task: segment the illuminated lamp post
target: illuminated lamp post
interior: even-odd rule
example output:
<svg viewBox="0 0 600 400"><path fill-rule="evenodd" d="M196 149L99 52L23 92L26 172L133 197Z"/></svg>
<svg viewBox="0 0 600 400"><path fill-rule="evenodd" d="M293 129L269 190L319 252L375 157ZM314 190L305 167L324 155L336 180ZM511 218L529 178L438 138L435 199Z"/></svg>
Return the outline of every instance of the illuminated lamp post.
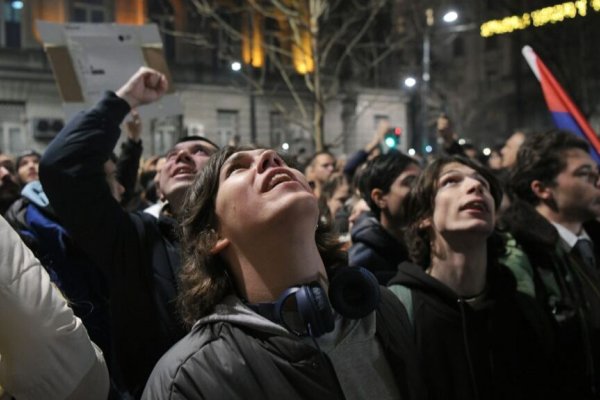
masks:
<svg viewBox="0 0 600 400"><path fill-rule="evenodd" d="M425 27L423 35L422 52L422 81L420 89L421 99L420 115L421 136L424 148L431 148L430 143L436 141L431 139L427 124L428 116L428 102L430 91L431 67L431 37L435 21L434 16L434 12L432 8L425 9ZM442 20L448 24L454 23L458 20L459 14L454 10L449 10L443 15Z"/></svg>

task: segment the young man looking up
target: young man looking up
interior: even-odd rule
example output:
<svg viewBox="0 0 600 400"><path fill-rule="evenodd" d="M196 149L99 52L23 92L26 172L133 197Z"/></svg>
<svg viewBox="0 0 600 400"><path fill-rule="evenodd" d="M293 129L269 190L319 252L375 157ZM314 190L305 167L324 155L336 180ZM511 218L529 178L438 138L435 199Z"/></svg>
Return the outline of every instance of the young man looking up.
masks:
<svg viewBox="0 0 600 400"><path fill-rule="evenodd" d="M119 139L121 122L133 108L156 101L164 95L167 89L167 81L164 75L154 70L142 66L116 93L108 92L94 108L75 117L50 144L40 162L40 178L50 201L64 225L87 254L98 263L108 276L111 293L112 325L116 357L123 376L123 388L138 397L155 363L185 332L177 316L174 305L177 294L177 276L180 268L179 245L175 218L180 212L185 192L217 147L207 139L199 137L182 138L168 153L161 175L160 188L168 203L159 219L141 212L128 213L124 211L112 195L106 182L103 166Z"/></svg>

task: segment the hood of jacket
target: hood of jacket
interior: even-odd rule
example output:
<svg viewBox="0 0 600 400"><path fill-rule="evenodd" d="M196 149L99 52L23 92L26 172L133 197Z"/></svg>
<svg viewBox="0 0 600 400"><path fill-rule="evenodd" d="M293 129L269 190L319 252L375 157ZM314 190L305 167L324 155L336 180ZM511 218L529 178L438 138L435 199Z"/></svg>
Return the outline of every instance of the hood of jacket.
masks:
<svg viewBox="0 0 600 400"><path fill-rule="evenodd" d="M458 307L459 302L464 299L459 296L450 288L438 280L427 274L422 267L410 262L405 262L399 265L399 270L395 277L389 282L389 286L399 284L421 292L426 296L453 307ZM483 307L489 306L496 300L511 296L516 290L516 280L510 271L504 266L499 265L497 266L488 266L486 291L487 291L486 299L483 304Z"/></svg>
<svg viewBox="0 0 600 400"><path fill-rule="evenodd" d="M236 295L227 295L220 304L216 305L212 313L198 320L191 329L196 330L206 325L218 322L226 322L270 334L285 336L295 336L280 325L258 314L252 310L246 305Z"/></svg>
<svg viewBox="0 0 600 400"><path fill-rule="evenodd" d="M371 248L381 250L398 247L399 241L386 230L374 216L366 216L358 221L358 222L353 228L351 234L352 242L353 244L362 243Z"/></svg>

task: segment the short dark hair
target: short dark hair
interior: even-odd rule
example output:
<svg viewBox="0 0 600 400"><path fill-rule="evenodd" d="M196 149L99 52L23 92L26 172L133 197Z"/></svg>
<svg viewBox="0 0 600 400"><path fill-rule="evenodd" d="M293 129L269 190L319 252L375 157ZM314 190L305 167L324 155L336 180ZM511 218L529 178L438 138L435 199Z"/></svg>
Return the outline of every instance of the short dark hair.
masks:
<svg viewBox="0 0 600 400"><path fill-rule="evenodd" d="M328 155L334 159L335 160L337 159L335 155L330 152L326 150L322 150L313 154L310 158L306 163L305 165L305 169L308 167L313 165L316 160L318 156L323 155L323 154Z"/></svg>
<svg viewBox="0 0 600 400"><path fill-rule="evenodd" d="M188 136L184 136L178 139L176 143L177 144L184 142L193 141L202 141L208 143L213 146L218 150L220 147L215 143L209 139L205 137L196 135L192 135Z"/></svg>
<svg viewBox="0 0 600 400"><path fill-rule="evenodd" d="M381 189L384 194L388 193L393 183L402 172L411 164L419 165L416 160L398 151L393 151L380 155L368 161L365 167L362 171L358 183L358 187L362 197L366 202L378 219L381 213L381 210L370 196L373 189Z"/></svg>
<svg viewBox="0 0 600 400"><path fill-rule="evenodd" d="M431 238L428 229L424 229L421 224L424 220L433 216L435 204L435 199L438 189L438 183L443 167L448 164L456 162L472 168L488 182L491 194L494 200L495 210L499 209L502 198L502 189L500 183L488 168L463 156L455 155L439 157L426 167L404 201L403 214L403 219L406 223L405 239L409 250L409 255L413 262L425 268L429 267L431 260ZM488 260L496 262L503 249L503 242L501 246L496 245L497 236L492 235L488 241Z"/></svg>
<svg viewBox="0 0 600 400"><path fill-rule="evenodd" d="M562 172L566 166L564 152L573 149L580 149L589 153L589 146L584 140L565 130L553 130L543 133L539 133L527 138L518 151L516 162L512 169L508 187L511 193L530 204L537 205L540 200L531 189L531 182L538 180L549 186L554 185L556 176Z"/></svg>
<svg viewBox="0 0 600 400"><path fill-rule="evenodd" d="M32 149L28 149L30 150L25 150L21 152L16 156L15 163L17 170L20 166L21 161L26 157L33 156L35 156L38 160L39 161L41 157L40 153Z"/></svg>
<svg viewBox="0 0 600 400"><path fill-rule="evenodd" d="M234 290L227 273L228 267L222 257L209 253L218 239L216 231L218 224L215 208L216 197L219 189L219 177L222 166L232 154L242 151L256 149L252 147L237 147L227 146L212 155L207 164L188 190L184 204L181 219L181 244L183 259L180 277L179 311L185 324L191 326L200 318L210 313L223 298ZM319 224L315 234L315 239L325 266L328 270L346 262L345 253L341 251L341 244L331 233Z"/></svg>

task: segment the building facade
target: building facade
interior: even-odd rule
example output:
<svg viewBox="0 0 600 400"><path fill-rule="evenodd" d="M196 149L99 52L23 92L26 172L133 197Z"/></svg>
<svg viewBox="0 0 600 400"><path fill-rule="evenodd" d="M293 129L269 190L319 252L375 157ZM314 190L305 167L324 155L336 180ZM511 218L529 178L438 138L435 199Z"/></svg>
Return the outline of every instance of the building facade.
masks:
<svg viewBox="0 0 600 400"><path fill-rule="evenodd" d="M314 139L305 115L311 115L311 93L298 86L297 97L308 105L303 116L297 112L297 101L285 91L274 90L280 82L268 65L251 70L252 74L266 74L269 84L257 90L245 84L239 73L230 68L237 57L242 64L242 73L256 60L249 40L256 34L240 25L241 39L232 40L210 19L198 14L189 2L181 0L30 0L26 1L0 0L2 11L0 15L0 150L15 154L30 147L41 152L65 123L61 100L52 72L35 27L36 19L59 23L114 23L140 25L153 22L159 26L169 67L184 108L183 115L144 121L143 134L145 155L162 153L180 136L186 134L201 134L220 144L235 142L260 144L298 153L310 154L314 149ZM407 108L409 97L400 87L392 65L384 65L371 75L379 74L386 79L369 77L361 80L341 79L340 89L330 94L326 101L323 120L325 143L335 145L331 150L337 153L346 153L356 150L369 141L379 120L388 119L392 125L410 129ZM303 75L312 71L297 72L300 67L294 63L295 75L290 78L295 86L303 81ZM406 140L402 145L405 150L411 145ZM273 28L266 24L265 32Z"/></svg>

